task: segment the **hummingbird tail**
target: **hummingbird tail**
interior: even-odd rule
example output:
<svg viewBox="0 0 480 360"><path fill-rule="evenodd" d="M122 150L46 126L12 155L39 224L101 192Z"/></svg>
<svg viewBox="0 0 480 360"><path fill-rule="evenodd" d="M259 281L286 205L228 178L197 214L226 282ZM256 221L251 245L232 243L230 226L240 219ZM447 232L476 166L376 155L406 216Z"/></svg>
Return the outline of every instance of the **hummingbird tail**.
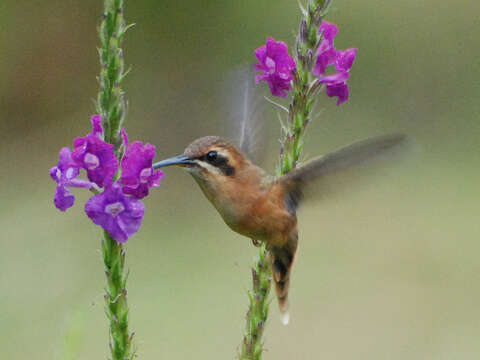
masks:
<svg viewBox="0 0 480 360"><path fill-rule="evenodd" d="M273 276L275 284L276 293L280 310L282 314L282 321L286 326L289 320L288 305L288 297L290 277L291 270L293 266L298 243L298 234L295 228L289 235L287 242L281 247L272 247L270 251L271 256Z"/></svg>

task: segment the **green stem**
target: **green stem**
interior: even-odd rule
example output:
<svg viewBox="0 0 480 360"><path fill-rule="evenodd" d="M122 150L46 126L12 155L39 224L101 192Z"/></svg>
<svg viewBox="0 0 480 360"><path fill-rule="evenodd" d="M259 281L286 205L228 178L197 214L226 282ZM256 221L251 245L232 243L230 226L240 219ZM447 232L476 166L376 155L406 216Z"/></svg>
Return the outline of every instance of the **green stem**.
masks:
<svg viewBox="0 0 480 360"><path fill-rule="evenodd" d="M100 89L97 100L97 112L102 115L102 125L104 130L106 142L114 144L117 156L120 160L123 150L120 131L124 120L126 106L123 91L121 85L126 73L124 69L123 51L121 47L125 33L128 28L125 24L123 6L124 0L104 0L104 11L99 31L100 41L99 53L101 68L99 76ZM133 333L129 333L128 320L129 310L127 302L126 284L128 273L125 268L125 250L122 244L117 243L105 230L102 244L102 250L107 281L105 300L106 304L106 314L109 320L110 332L110 347L112 359L117 360L133 359L135 354L132 348Z"/></svg>
<svg viewBox="0 0 480 360"><path fill-rule="evenodd" d="M125 271L125 251L122 245L118 243L105 231L102 243L102 250L106 271L105 271L107 282L105 299L106 303L106 314L109 320L110 330L110 346L112 358L115 360L133 359L132 344L133 333L129 333L128 324L128 318L129 310L127 301L126 281L129 273Z"/></svg>
<svg viewBox="0 0 480 360"><path fill-rule="evenodd" d="M262 243L259 253L259 257L252 269L253 289L248 293L249 299L249 309L247 313L246 326L246 331L243 340L240 360L261 360L263 349L263 342L262 338L265 325L268 316L269 304L269 296L271 284L271 276L270 263L268 257L268 252L266 248L266 244Z"/></svg>
<svg viewBox="0 0 480 360"><path fill-rule="evenodd" d="M312 73L317 50L322 40L318 33L319 27L331 4L331 0L310 0L301 23L295 46L295 56L297 67L292 91L293 99L289 107L288 123L282 129L280 156L277 172L278 176L284 175L296 167L299 161L303 147L305 130L310 121L310 117L315 100L316 91L320 84L314 80L315 78ZM249 308L247 314L246 329L242 345L241 360L261 360L263 349L263 332L268 315L269 295L271 283L271 266L268 257L268 251L264 242L259 250L259 257L252 268L253 290L249 292Z"/></svg>
<svg viewBox="0 0 480 360"><path fill-rule="evenodd" d="M292 92L293 92L293 99L289 107L288 121L286 125L282 130L280 163L277 169L277 175L283 175L295 168L298 164L304 144L304 136L307 125L310 123L310 117L316 98L317 91L320 87L319 84L312 73L316 57L316 52L322 40L321 36L318 35L318 29L330 6L332 0L311 0L308 5L301 23L295 46L295 58L297 66L297 71L295 75Z"/></svg>
<svg viewBox="0 0 480 360"><path fill-rule="evenodd" d="M99 32L101 45L99 49L100 61L101 69L99 77L100 89L97 100L97 107L98 111L102 116L102 123L105 133L105 141L114 144L117 150L120 148L121 142L120 130L124 120L126 105L125 107L124 93L121 88L121 84L126 74L124 67L123 51L121 47L125 33L129 29L125 24L123 13L123 0L105 0L103 18Z"/></svg>

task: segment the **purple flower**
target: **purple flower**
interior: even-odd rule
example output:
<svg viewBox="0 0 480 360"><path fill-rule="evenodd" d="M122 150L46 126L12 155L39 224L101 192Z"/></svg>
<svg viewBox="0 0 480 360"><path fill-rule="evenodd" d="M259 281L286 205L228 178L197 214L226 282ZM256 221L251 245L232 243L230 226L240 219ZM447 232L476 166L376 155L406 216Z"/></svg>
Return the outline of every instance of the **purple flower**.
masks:
<svg viewBox="0 0 480 360"><path fill-rule="evenodd" d="M128 197L123 194L120 183L116 180L112 185L107 187L103 193L95 195L89 199L85 205L85 211L87 215L93 222L106 230L117 242L122 243L126 242L130 236L134 235L140 228L144 214L145 208L143 202L137 199Z"/></svg>
<svg viewBox="0 0 480 360"><path fill-rule="evenodd" d="M349 93L347 82L349 76L349 72L353 64L358 49L353 48L342 51L336 51L335 70L338 72L331 75L324 76L320 76L320 81L326 84L326 94L330 97L337 97L337 106L347 101Z"/></svg>
<svg viewBox="0 0 480 360"><path fill-rule="evenodd" d="M332 84L327 84L326 88L326 92L327 96L332 97L336 97L338 98L337 102L337 106L343 103L348 100L349 93L348 86L346 83L334 83Z"/></svg>
<svg viewBox="0 0 480 360"><path fill-rule="evenodd" d="M336 52L333 41L338 32L338 28L335 24L331 24L323 20L319 28L319 34L323 34L323 38L317 52L317 58L315 66L313 70L313 74L317 76L325 73L327 67L334 64L336 59Z"/></svg>
<svg viewBox="0 0 480 360"><path fill-rule="evenodd" d="M122 134L126 148L125 153L121 162L122 173L121 180L123 184L123 192L140 199L148 195L150 187L156 187L160 186L160 179L164 178L164 174L161 170L154 171L152 164L153 159L155 156L155 146L148 143L144 145L138 141L128 144L128 137L123 129Z"/></svg>
<svg viewBox="0 0 480 360"><path fill-rule="evenodd" d="M291 87L290 83L293 78L292 72L296 70L296 64L292 57L289 57L287 45L283 42L279 41L277 42L272 38L268 38L266 44L255 50L255 54L260 64L255 64L254 67L256 71L262 71L265 73L256 75L255 78L256 83L263 81L267 82L272 93L273 96L286 97L287 95L286 91L289 91Z"/></svg>
<svg viewBox="0 0 480 360"><path fill-rule="evenodd" d="M336 25L323 21L319 29L319 34L323 34L323 39L318 50L316 63L313 72L314 75L319 76L320 82L325 83L327 96L332 97L338 97L337 106L348 100L348 88L347 81L349 77L349 72L353 64L358 49L353 48L345 50L335 50L333 41L338 31ZM336 73L329 75L324 75L328 67L334 65Z"/></svg>
<svg viewBox="0 0 480 360"><path fill-rule="evenodd" d="M58 184L56 190L54 198L54 204L59 210L64 211L73 206L75 198L73 194L69 191L68 187L92 188L95 185L86 180L76 179L79 174L79 167L73 160L71 156L71 150L65 146L59 153L59 160L58 164L50 169L50 177Z"/></svg>
<svg viewBox="0 0 480 360"><path fill-rule="evenodd" d="M92 132L91 134L103 139L103 129L101 123L101 119L102 119L101 115L97 114L93 114L91 118L92 128Z"/></svg>
<svg viewBox="0 0 480 360"><path fill-rule="evenodd" d="M335 62L335 69L338 71L349 72L352 66L355 59L356 54L359 50L355 48L349 48L349 49L337 51Z"/></svg>
<svg viewBox="0 0 480 360"><path fill-rule="evenodd" d="M113 150L114 146L103 141L103 131L101 125L101 119L100 115L95 115L91 117L92 127L92 132L86 136L74 139L74 150L72 154L73 160L82 168L86 169L87 173L88 179L96 184L100 187L111 184L113 178L118 168L118 161Z"/></svg>

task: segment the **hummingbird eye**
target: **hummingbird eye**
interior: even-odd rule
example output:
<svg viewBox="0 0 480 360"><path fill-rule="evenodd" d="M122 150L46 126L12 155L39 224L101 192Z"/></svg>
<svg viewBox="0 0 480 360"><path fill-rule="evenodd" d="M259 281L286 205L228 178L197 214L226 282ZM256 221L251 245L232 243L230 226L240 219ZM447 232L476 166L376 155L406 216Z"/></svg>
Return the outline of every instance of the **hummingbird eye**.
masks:
<svg viewBox="0 0 480 360"><path fill-rule="evenodd" d="M215 151L211 151L209 152L208 152L206 156L206 160L211 163L215 162L217 158L217 152Z"/></svg>
<svg viewBox="0 0 480 360"><path fill-rule="evenodd" d="M232 176L235 174L235 170L233 166L230 165L228 159L224 155L220 154L216 151L212 150L207 153L199 158L199 159L208 163L221 170L224 175L228 176Z"/></svg>

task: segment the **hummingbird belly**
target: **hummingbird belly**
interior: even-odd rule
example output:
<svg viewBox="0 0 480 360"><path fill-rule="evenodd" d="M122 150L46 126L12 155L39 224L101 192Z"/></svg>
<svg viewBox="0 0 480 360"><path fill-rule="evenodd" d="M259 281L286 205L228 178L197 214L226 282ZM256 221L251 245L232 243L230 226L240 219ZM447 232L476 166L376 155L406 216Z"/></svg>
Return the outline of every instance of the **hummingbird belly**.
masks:
<svg viewBox="0 0 480 360"><path fill-rule="evenodd" d="M287 241L288 235L296 226L296 216L285 209L285 192L281 187L271 183L262 183L262 179L257 176L246 176L233 179L227 178L215 178L213 174L204 178L194 177L207 198L214 206L225 222L232 230L253 240L266 241L269 246L281 246Z"/></svg>
<svg viewBox="0 0 480 360"><path fill-rule="evenodd" d="M297 221L295 216L290 213L285 209L283 201L277 201L278 199L272 198L270 193L254 198L247 195L235 201L227 201L214 204L225 222L232 230L251 239L265 241L272 246L282 246L287 240L287 236L296 225Z"/></svg>

